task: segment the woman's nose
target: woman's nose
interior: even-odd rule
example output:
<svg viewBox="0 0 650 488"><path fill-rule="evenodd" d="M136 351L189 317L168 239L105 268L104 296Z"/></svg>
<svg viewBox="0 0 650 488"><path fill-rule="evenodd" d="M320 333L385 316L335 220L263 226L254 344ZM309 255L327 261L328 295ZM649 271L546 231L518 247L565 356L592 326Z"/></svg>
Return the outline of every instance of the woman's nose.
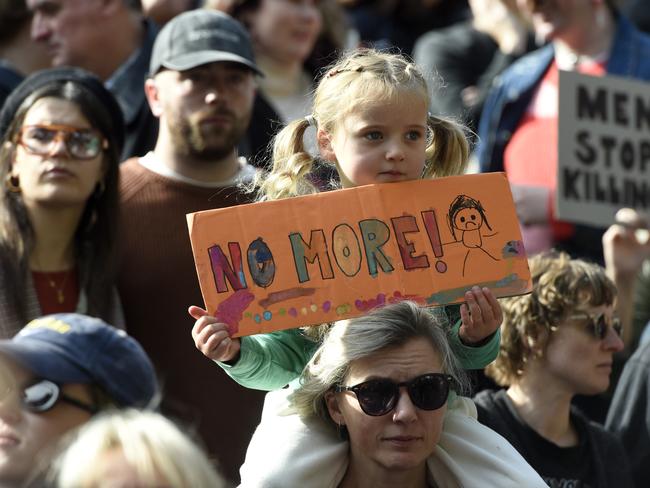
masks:
<svg viewBox="0 0 650 488"><path fill-rule="evenodd" d="M619 334L615 331L613 327L608 326L606 335L603 341L604 347L608 350L615 352L619 352L624 348L624 344Z"/></svg>
<svg viewBox="0 0 650 488"><path fill-rule="evenodd" d="M59 132L55 137L50 146L49 155L65 155L69 156L69 152L67 146L66 140L64 135Z"/></svg>
<svg viewBox="0 0 650 488"><path fill-rule="evenodd" d="M393 413L393 421L398 422L411 422L416 419L417 415L416 411L417 407L413 404L407 391L404 387L400 388L399 397Z"/></svg>

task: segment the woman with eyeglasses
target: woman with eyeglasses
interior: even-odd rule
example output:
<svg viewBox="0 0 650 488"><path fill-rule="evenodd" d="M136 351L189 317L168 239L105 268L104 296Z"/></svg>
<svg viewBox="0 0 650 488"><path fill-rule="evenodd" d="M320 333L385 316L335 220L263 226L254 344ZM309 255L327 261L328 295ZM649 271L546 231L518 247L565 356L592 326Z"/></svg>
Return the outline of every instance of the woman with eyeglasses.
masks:
<svg viewBox="0 0 650 488"><path fill-rule="evenodd" d="M429 311L407 301L376 309L365 316L337 323L332 327L303 372L296 391L279 390L268 394L262 420L251 442L241 473L241 487L317 486L324 488L383 488L456 487L462 486L543 487L543 481L504 439L478 423L473 402L458 395L467 389L467 379L449 345L447 333L437 325ZM337 431L341 441L333 442L332 437Z"/></svg>
<svg viewBox="0 0 650 488"><path fill-rule="evenodd" d="M601 266L570 257L564 253L548 253L533 257L529 262L533 283L532 294L500 300L504 313L500 353L495 362L486 368L486 374L508 389L497 391L483 391L475 397L480 421L505 437L541 475L550 486L632 487L628 460L620 442L600 425L587 419L571 402L575 395L595 395L605 392L609 386L614 354L622 350L620 322L615 314L616 288Z"/></svg>
<svg viewBox="0 0 650 488"><path fill-rule="evenodd" d="M2 139L0 150L0 337L11 337L27 321L44 314L76 311L100 317L117 326L124 326L121 310L113 285L116 256L117 183L119 158L124 138L123 122L120 108L99 79L81 69L61 68L38 72L24 80L8 98L0 113L0 132Z"/></svg>

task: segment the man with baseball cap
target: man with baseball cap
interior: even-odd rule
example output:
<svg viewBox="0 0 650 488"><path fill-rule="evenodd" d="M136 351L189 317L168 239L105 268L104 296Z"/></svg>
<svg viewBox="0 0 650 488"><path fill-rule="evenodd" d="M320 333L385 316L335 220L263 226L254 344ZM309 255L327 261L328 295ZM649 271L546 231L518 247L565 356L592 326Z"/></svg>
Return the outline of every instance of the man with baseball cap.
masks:
<svg viewBox="0 0 650 488"><path fill-rule="evenodd" d="M154 407L159 397L158 385L152 364L141 346L124 332L98 319L78 314L56 314L33 320L11 339L0 341L0 486L20 486L36 465L48 457L50 449L63 434L89 420L93 414L110 407L130 407L139 408Z"/></svg>
<svg viewBox="0 0 650 488"><path fill-rule="evenodd" d="M159 118L160 128L155 149L143 157L129 159L121 165L120 193L122 208L121 231L123 252L118 278L118 286L124 309L127 329L150 354L165 384L164 411L197 426L210 453L218 458L225 475L234 481L262 407L263 394L241 388L195 350L190 332L194 320L186 312L189 305L203 303L189 241L185 214L192 212L230 206L249 201L250 197L239 189L238 184L250 180L256 171L245 159L238 156L237 145L247 129L256 92L256 78L259 74L248 33L236 20L221 12L199 9L179 15L166 24L154 43L149 79L145 81L145 91L153 114Z"/></svg>

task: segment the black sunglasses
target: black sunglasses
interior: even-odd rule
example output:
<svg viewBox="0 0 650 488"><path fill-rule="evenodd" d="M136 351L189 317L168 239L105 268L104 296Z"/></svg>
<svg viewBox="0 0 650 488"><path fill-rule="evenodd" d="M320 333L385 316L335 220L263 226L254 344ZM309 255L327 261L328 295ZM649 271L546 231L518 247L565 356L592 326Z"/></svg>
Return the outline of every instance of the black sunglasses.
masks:
<svg viewBox="0 0 650 488"><path fill-rule="evenodd" d="M66 402L92 414L96 414L98 410L95 406L84 403L63 393L59 385L51 381L43 379L36 382L24 388L22 398L22 404L25 409L32 412L42 413L52 409L59 400Z"/></svg>
<svg viewBox="0 0 650 488"><path fill-rule="evenodd" d="M607 316L603 313L597 316L592 316L585 312L572 315L568 318L573 319L586 320L588 321L586 327L587 332L595 338L601 340L605 339L607 334L607 330L610 325L619 337L621 337L623 328L620 319L616 317L614 317L608 320Z"/></svg>
<svg viewBox="0 0 650 488"><path fill-rule="evenodd" d="M369 416L382 416L394 409L399 399L399 390L402 386L406 387L412 403L418 408L424 410L435 410L440 408L446 403L449 393L452 377L448 375L439 373L432 373L419 376L409 381L398 383L388 379L374 379L352 386L338 386L334 388L336 392L350 391L354 392L361 408Z"/></svg>

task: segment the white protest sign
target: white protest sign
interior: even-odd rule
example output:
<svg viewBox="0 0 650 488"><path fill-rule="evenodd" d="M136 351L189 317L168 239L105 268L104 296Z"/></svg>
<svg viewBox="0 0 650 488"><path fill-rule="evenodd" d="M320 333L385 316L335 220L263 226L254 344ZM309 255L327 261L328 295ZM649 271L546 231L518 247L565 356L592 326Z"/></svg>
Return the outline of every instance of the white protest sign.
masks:
<svg viewBox="0 0 650 488"><path fill-rule="evenodd" d="M616 211L622 207L630 207L641 210L650 210L650 84L614 76L594 77L572 72L561 71L559 85L559 111L557 216L562 220L605 228L613 222Z"/></svg>

